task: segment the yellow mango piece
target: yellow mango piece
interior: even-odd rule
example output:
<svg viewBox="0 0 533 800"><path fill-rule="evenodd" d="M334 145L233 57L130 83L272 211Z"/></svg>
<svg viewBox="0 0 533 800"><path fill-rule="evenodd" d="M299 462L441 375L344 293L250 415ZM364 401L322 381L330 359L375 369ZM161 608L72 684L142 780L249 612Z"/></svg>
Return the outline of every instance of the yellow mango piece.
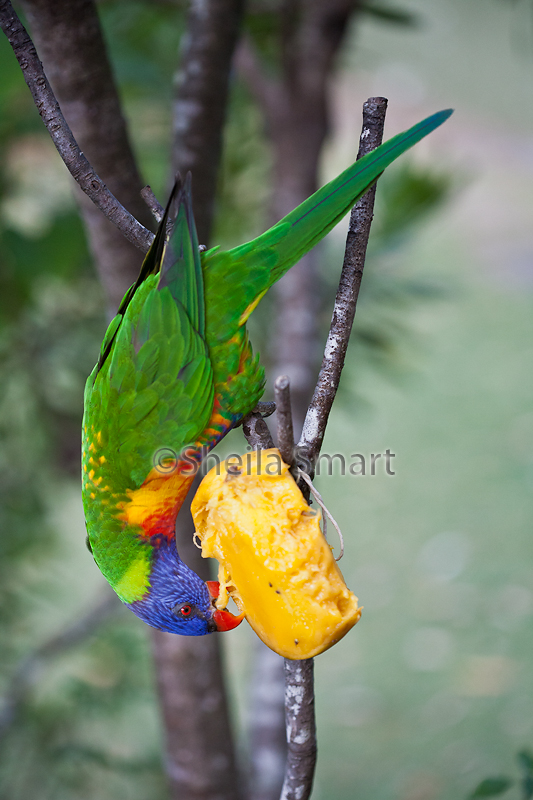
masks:
<svg viewBox="0 0 533 800"><path fill-rule="evenodd" d="M310 509L276 449L251 452L240 457L241 464L233 457L215 467L205 476L193 500L191 510L204 557L215 557L219 562L220 594L216 605L224 609L230 595L256 633L272 650L289 659L305 659L318 655L341 639L358 622L361 612L357 598L347 587L320 528L320 512Z"/></svg>

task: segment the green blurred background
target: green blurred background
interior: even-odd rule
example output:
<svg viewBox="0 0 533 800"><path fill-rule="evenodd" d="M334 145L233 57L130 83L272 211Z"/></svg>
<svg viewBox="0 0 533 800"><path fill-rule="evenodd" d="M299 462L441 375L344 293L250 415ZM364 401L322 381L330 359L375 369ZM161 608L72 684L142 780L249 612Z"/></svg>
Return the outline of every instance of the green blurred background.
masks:
<svg viewBox="0 0 533 800"><path fill-rule="evenodd" d="M395 453L394 476L386 476L382 460L373 476L321 475L316 482L347 540L342 572L366 609L359 625L339 645L316 660L319 750L315 800L449 800L465 797L488 775L516 774L515 753L533 745L533 571L531 525L533 514L533 103L533 7L529 0L405 0L400 8L413 14L410 24L393 23L374 13L363 15L343 51L332 94L335 124L322 162L325 181L356 156L361 104L371 94L389 97L388 136L441 108L455 107L455 116L380 182L374 234L355 325L356 333L324 448L329 453ZM78 476L78 441L83 383L93 364L105 326L103 304L72 197L70 180L45 132L5 39L0 45L0 696L8 700L25 689L12 720L0 702L0 798L165 798L160 727L146 628L121 607L76 646L24 662L40 646L84 616L107 591L86 549ZM167 176L172 82L182 24L171 6L137 2L103 2L100 8L144 178L162 199ZM215 241L227 245L249 238L265 226L270 154L258 110L235 79L221 183ZM235 709L244 752L251 631L244 626L223 637ZM322 254L325 294L333 295L346 227L344 222L329 238ZM266 347L268 315L264 308L252 329L257 347ZM223 444L222 452L243 452L246 442L238 431Z"/></svg>

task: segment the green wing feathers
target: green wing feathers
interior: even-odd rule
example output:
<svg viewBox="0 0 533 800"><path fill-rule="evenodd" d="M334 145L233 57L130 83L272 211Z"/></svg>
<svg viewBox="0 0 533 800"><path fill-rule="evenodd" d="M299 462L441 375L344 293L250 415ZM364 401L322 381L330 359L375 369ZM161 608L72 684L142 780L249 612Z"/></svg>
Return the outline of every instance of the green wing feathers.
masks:
<svg viewBox="0 0 533 800"><path fill-rule="evenodd" d="M99 516L102 510L92 496L100 497L102 487L106 485L115 496L141 485L154 465L154 455L163 448L179 453L184 447L195 442L208 423L214 404L213 375L204 333L204 305L203 282L190 199L190 182L183 187L177 182L165 213L165 219L146 259L142 278L126 296L121 306L122 312L112 322L105 337L101 357L86 385L84 428L84 472L89 475L98 454L98 474L99 482L96 489L92 477L85 488L91 500L86 506ZM176 220L170 242L166 242L166 218L175 214Z"/></svg>

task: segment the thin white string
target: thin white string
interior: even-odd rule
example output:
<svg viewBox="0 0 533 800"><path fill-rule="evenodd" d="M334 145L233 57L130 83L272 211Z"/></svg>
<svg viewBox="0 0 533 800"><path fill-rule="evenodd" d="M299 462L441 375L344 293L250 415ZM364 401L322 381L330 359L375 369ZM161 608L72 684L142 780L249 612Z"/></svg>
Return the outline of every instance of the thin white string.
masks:
<svg viewBox="0 0 533 800"><path fill-rule="evenodd" d="M327 525L326 518L327 516L335 528L339 537L340 545L340 555L334 560L338 561L344 556L344 541L342 533L338 524L327 508L322 497L311 481L309 475L301 470L299 470L298 478L303 478L303 479L309 487L313 496L323 511L323 535L327 540Z"/></svg>

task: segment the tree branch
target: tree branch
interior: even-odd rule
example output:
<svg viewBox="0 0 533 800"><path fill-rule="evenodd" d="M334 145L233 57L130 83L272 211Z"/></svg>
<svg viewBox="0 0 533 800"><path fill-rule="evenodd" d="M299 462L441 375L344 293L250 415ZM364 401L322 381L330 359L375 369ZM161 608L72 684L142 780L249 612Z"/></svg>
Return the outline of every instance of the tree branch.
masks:
<svg viewBox="0 0 533 800"><path fill-rule="evenodd" d="M320 451L331 408L338 387L354 317L357 298L361 281L374 205L375 187L372 187L358 202L352 211L343 267L321 369L313 397L307 413L297 452L307 457L313 464ZM311 792L316 760L316 736L314 716L313 660L285 661L286 703L286 717L289 754L281 800L307 800ZM363 105L363 123L358 155L359 159L380 144L382 140L387 101L383 98L371 98Z"/></svg>
<svg viewBox="0 0 533 800"><path fill-rule="evenodd" d="M290 381L288 376L280 376L275 380L274 389L277 417L277 432L278 448L285 463L292 465L294 461L295 448L290 395Z"/></svg>
<svg viewBox="0 0 533 800"><path fill-rule="evenodd" d="M295 661L285 659L285 697L288 755L284 782L280 800L307 800L311 793L313 783L317 753L314 693L314 659Z"/></svg>
<svg viewBox="0 0 533 800"><path fill-rule="evenodd" d="M164 208L157 199L150 186L146 185L140 192L141 196L150 210L155 220L159 223L164 215Z"/></svg>
<svg viewBox="0 0 533 800"><path fill-rule="evenodd" d="M279 220L313 193L317 187L317 173L320 154L329 124L328 90L337 54L350 19L358 7L359 0L279 0L275 3L264 4L259 13L269 14L277 32L276 45L281 56L276 78L272 78L250 40L245 40L238 50L237 63L239 71L263 113L273 156L273 190L270 212L272 222ZM273 287L276 318L269 344L273 375L290 375L294 424L299 435L314 388L320 348L318 329L321 293L317 291L319 250L315 249L307 254ZM277 799L284 778L280 772L278 789L269 795L268 800ZM253 782L263 786L271 776L258 775ZM308 486L301 485L302 494L308 499ZM263 674L264 670L257 668L257 672ZM270 769L265 765L263 773Z"/></svg>
<svg viewBox="0 0 533 800"><path fill-rule="evenodd" d="M32 41L13 8L10 0L0 0L0 26L4 32L13 50L38 110L57 150L69 171L80 187L109 220L114 223L125 237L143 252L147 252L154 235L137 221L122 205L106 186L80 149L65 119L47 78Z"/></svg>
<svg viewBox="0 0 533 800"><path fill-rule="evenodd" d="M266 422L260 413L253 411L242 420L243 433L249 444L253 449L268 449L274 447L274 443Z"/></svg>
<svg viewBox="0 0 533 800"><path fill-rule="evenodd" d="M149 228L153 226L153 221L139 194L142 183L131 146L98 14L94 0L20 0L27 17L46 74L65 118L80 149L109 191L139 222ZM142 252L135 248L77 185L76 196L87 232L89 246L103 287L107 295L109 314L113 315L126 289L137 277L142 260Z"/></svg>
<svg viewBox="0 0 533 800"><path fill-rule="evenodd" d="M352 327L361 283L373 211L376 187L374 185L358 202L351 213L343 266L331 323L318 380L305 420L298 451L306 456L312 464L316 462L322 443L331 409L339 384ZM363 107L363 127L358 154L360 158L381 144L388 100L378 97L367 100Z"/></svg>

